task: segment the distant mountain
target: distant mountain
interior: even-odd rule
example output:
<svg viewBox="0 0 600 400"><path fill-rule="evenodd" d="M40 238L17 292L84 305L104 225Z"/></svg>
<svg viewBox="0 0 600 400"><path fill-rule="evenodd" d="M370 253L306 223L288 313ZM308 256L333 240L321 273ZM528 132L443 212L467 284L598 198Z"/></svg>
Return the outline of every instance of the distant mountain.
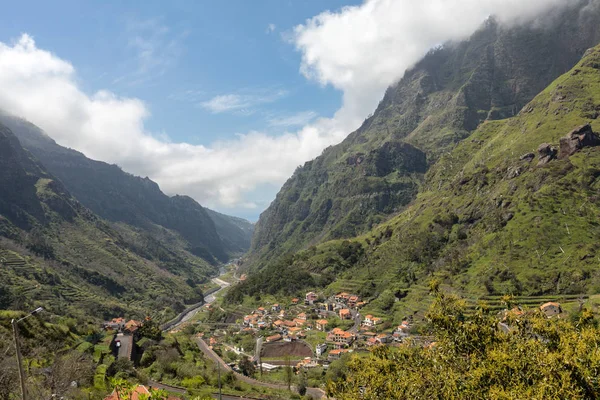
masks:
<svg viewBox="0 0 600 400"><path fill-rule="evenodd" d="M184 308L185 304L201 301L203 295L201 286L209 281L209 277L216 272L217 268L184 250L179 237L165 230L162 240L155 240L153 236L124 224L110 225L76 200L62 183L49 173L33 155L24 149L9 128L0 123L0 289L3 309L26 309L42 305L51 313L97 319L124 314L141 317L149 314L160 320L168 319Z"/></svg>
<svg viewBox="0 0 600 400"><path fill-rule="evenodd" d="M89 159L82 153L60 146L38 127L20 118L0 113L0 121L11 129L24 147L29 151L46 167L48 171L59 179L77 200L101 217L110 221L124 223L151 232L160 232L162 228L170 229L180 234L187 242L187 250L196 255L212 263L227 261L231 255L236 255L247 251L252 232L242 223L231 223L233 217L222 216L213 219L206 209L192 199L186 196L169 197L162 192L157 184L148 178L141 178L125 172L117 166Z"/></svg>
<svg viewBox="0 0 600 400"><path fill-rule="evenodd" d="M240 254L244 253L250 248L252 235L254 231L254 224L244 219L227 215L205 208L206 211L215 224L216 229L226 249L233 254L237 253Z"/></svg>
<svg viewBox="0 0 600 400"><path fill-rule="evenodd" d="M497 120L513 116L538 93L559 76L576 64L586 50L600 42L600 13L597 7L586 7L592 0L581 0L574 3L563 11L542 16L539 20L524 26L503 26L491 18L467 40L456 43L448 43L432 51L405 74L398 83L389 88L373 115L341 143L326 149L322 155L300 167L284 185L268 209L262 213L257 223L250 254L250 265L261 266L283 254L292 253L327 240L353 237L369 230L401 211L416 198L428 169L486 121Z"/></svg>

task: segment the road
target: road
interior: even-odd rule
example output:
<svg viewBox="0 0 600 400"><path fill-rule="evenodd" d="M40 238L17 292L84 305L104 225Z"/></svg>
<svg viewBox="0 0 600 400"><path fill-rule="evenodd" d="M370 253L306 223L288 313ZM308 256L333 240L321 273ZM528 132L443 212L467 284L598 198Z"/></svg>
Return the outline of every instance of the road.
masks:
<svg viewBox="0 0 600 400"><path fill-rule="evenodd" d="M221 291L225 289L231 284L216 277L211 280L221 287L218 290L208 295L204 298L204 302L200 303L195 307L187 310L180 314L180 321L172 325L167 326L163 331L170 331L177 328L183 324L188 321L198 313L204 305L213 303L216 299L216 295ZM220 276L224 275L226 272L225 270L221 270Z"/></svg>
<svg viewBox="0 0 600 400"><path fill-rule="evenodd" d="M202 352L210 359L220 365L223 370L233 372L237 379L251 385L264 387L272 389L283 390L287 390L287 385L262 382L244 375L238 373L232 370L202 339L198 337L194 337L195 341ZM307 388L307 394L316 399L326 398L325 393L321 388Z"/></svg>
<svg viewBox="0 0 600 400"><path fill-rule="evenodd" d="M131 360L133 345L133 336L129 335L126 335L122 333L118 333L116 339L119 345L118 348L118 358L120 359L124 358L128 360Z"/></svg>

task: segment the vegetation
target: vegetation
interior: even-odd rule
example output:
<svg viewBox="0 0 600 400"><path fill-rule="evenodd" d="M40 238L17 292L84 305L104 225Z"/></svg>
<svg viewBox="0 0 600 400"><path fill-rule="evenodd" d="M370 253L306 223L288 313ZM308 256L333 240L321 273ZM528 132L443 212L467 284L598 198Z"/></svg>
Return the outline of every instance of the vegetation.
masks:
<svg viewBox="0 0 600 400"><path fill-rule="evenodd" d="M452 398L527 399L564 398L592 399L600 396L600 386L595 378L600 364L600 354L597 349L600 342L600 333L593 313L585 308L571 321L558 318L549 319L539 310L520 315L509 313L506 323L511 328L508 333L498 325L497 315L482 303L471 317L466 316L466 303L455 295L438 292L427 316L429 333L434 337L435 342L428 346L407 344L395 352L386 347L375 348L369 358L354 357L345 363L345 370L339 373L344 379L331 380L327 391L337 399L371 399Z"/></svg>
<svg viewBox="0 0 600 400"><path fill-rule="evenodd" d="M364 235L345 241L326 242L287 257L287 271L310 273L312 278L305 287L321 287L327 294L342 290L357 293L366 298L377 298L362 311L392 315L397 323L406 317L423 311L429 303L426 283L434 275L443 285L470 298L473 306L477 298L494 298L506 292L537 303L560 296L577 296L596 293L600 287L600 277L597 273L597 238L600 233L597 222L600 215L599 191L600 147L585 148L568 158L554 160L538 167L535 153L540 144L549 143L558 148L559 139L578 126L590 121L590 110L600 103L599 48L587 52L583 60L541 93L515 117L501 121L488 121L429 169L419 197L403 212ZM235 288L228 299L233 300L236 292L254 295L253 283L268 281L268 277L259 272L253 278ZM596 132L600 127L594 118L590 124Z"/></svg>
<svg viewBox="0 0 600 400"><path fill-rule="evenodd" d="M282 188L275 200L258 221L250 255L249 269L258 270L266 267L280 257L329 240L354 237L373 229L407 207L422 190L425 172L459 143L471 143L469 136L484 122L512 117L554 80L577 64L586 49L600 43L600 33L594 28L600 21L600 14L595 11L579 12L590 1L582 0L545 23L506 27L491 19L465 42L446 44L432 51L412 69L408 71L400 82L389 88L374 114L340 144L325 149L322 155L300 167ZM429 252L436 251L437 232L433 232L426 237L417 238L424 244L414 247L413 252L425 247ZM454 172L463 164L446 162L438 165ZM562 136L576 125L563 124ZM440 181L427 179L429 189ZM587 107L593 111L596 106L591 102ZM537 148L538 142L526 151Z"/></svg>

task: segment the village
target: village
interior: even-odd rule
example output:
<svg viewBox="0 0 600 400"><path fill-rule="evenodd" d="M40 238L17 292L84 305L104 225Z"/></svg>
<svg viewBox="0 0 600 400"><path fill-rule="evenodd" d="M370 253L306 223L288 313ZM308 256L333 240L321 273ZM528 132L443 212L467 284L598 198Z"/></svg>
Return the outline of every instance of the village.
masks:
<svg viewBox="0 0 600 400"><path fill-rule="evenodd" d="M186 332L205 344L208 350L239 375L254 377L264 382L285 383L286 369L304 379L309 378L308 383L316 387L320 386L330 365L349 353L368 355L370 349L377 346L397 347L405 345L432 347L436 345L433 338L420 335L417 328L418 322L406 317L399 325L393 325L387 318L370 314L362 315L361 310L369 303L358 295L344 292L327 297L311 291L305 294L304 298L293 298L283 303L266 302L234 322L209 324L198 320L186 323ZM161 331L148 317L142 321L117 317L103 323L103 328L107 334L107 344L114 357L135 363L141 357L148 339L148 327ZM561 318L565 315L559 302L548 302L526 312L516 305L498 312L498 328L505 332L511 332L511 321L527 312L534 312L537 308L549 318ZM208 312L214 309L215 304L205 304L203 309ZM180 327L170 331L175 333L180 331Z"/></svg>

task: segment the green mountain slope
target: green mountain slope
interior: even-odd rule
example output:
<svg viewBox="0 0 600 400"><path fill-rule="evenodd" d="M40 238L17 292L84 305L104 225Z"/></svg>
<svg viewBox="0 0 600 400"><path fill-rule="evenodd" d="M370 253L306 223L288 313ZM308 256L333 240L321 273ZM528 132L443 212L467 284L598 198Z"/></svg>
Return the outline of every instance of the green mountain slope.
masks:
<svg viewBox="0 0 600 400"><path fill-rule="evenodd" d="M588 51L583 59L570 71L558 78L521 110L517 116L500 121L488 121L439 160L428 172L421 192L412 204L396 217L358 238L326 242L271 265L231 291L229 301L239 301L244 294L279 292L290 281L297 285L291 291L319 285L328 292L347 289L375 299L365 311L384 312L399 319L426 307L427 285L434 277L454 291L474 299L509 293L522 296L540 296L592 294L600 292L600 250L598 246L600 233L600 124L597 119L600 115L600 46ZM305 274L303 280L295 280L300 274Z"/></svg>
<svg viewBox="0 0 600 400"><path fill-rule="evenodd" d="M23 146L35 156L49 172L59 179L78 201L98 215L110 221L124 223L147 232L160 242L164 228L174 231L184 238L186 250L210 262L225 261L232 255L245 252L249 247L251 232L235 224L227 224L228 218L225 216L216 221L209 215L207 210L187 196L179 196L169 197L162 192L157 184L148 178L142 178L126 173L117 166L89 159L82 153L60 146L36 126L24 120L0 112L0 120L12 130Z"/></svg>
<svg viewBox="0 0 600 400"><path fill-rule="evenodd" d="M600 42L600 13L597 8L582 11L589 1L583 0L575 3L559 15L541 17L540 21L524 26L504 27L491 19L468 40L458 43L449 43L431 52L412 69L406 72L404 78L388 90L372 117L340 144L326 149L321 156L299 168L283 187L275 200L258 221L251 251L251 265L259 266L276 256L302 249L325 240L349 237L365 232L401 210L415 198L428 167L472 132L483 122L512 116L551 82L574 65L587 49Z"/></svg>
<svg viewBox="0 0 600 400"><path fill-rule="evenodd" d="M216 229L222 241L227 249L234 254L236 253L240 254L244 253L250 248L252 235L254 231L254 225L248 221L244 219L223 214L206 208L206 212L213 221Z"/></svg>
<svg viewBox="0 0 600 400"><path fill-rule="evenodd" d="M123 225L117 230L83 206L21 146L18 140L6 126L0 124L0 293L2 309L26 309L42 305L55 314L99 318L124 314L140 317L150 314L159 319L168 319L183 309L185 303L193 303L202 300L201 286L216 269L200 259L176 247L168 248L160 242L151 242L141 233Z"/></svg>

